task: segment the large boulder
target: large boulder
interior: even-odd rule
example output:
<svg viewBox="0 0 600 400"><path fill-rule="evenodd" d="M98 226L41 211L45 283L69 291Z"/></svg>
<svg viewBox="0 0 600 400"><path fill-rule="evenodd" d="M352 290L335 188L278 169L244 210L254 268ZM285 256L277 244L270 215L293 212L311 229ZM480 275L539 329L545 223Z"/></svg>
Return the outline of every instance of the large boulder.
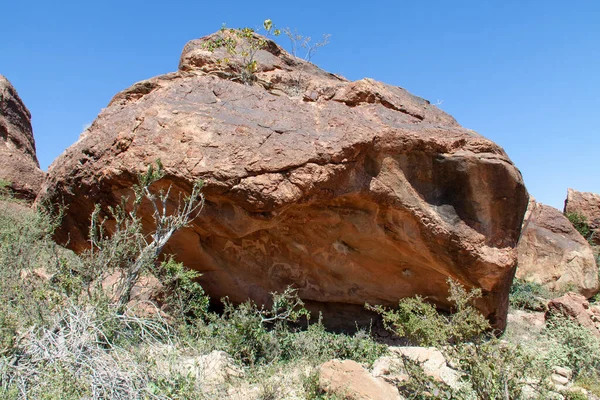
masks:
<svg viewBox="0 0 600 400"><path fill-rule="evenodd" d="M589 298L598 292L600 285L598 279L598 270L591 246L560 211L552 207L539 203L532 199L529 204L522 234L518 247L518 265L516 276L522 280L538 283L553 291L575 290L579 293Z"/></svg>
<svg viewBox="0 0 600 400"><path fill-rule="evenodd" d="M596 244L600 245L600 194L585 192L580 192L569 188L565 202L564 210L566 214L577 214L584 217L591 231L592 237L592 241Z"/></svg>
<svg viewBox="0 0 600 400"><path fill-rule="evenodd" d="M193 224L173 237L167 249L188 266L203 272L202 284L213 299L227 295L235 303L250 298L267 304L271 293L293 285L312 308L323 309L352 325L364 303L394 305L401 298L419 294L447 309L448 277L468 287L482 287L484 296L476 305L499 329L505 326L509 287L515 272L517 243L528 198L520 173L499 146L470 130L461 127L451 116L403 89L367 79L352 82L296 59L272 42L256 54L258 65L256 84L241 84L223 65L226 54L206 50L204 44L215 39L214 35L187 43L182 54L179 71L143 81L116 95L81 138L53 163L40 198L68 203L59 237L77 251L86 248L89 216L95 204L114 205L136 182L136 175L160 158L168 174L161 185L173 185L173 191L189 192L197 177L205 180L206 207ZM145 209L144 219L151 221L151 210Z"/></svg>
<svg viewBox="0 0 600 400"><path fill-rule="evenodd" d="M39 163L37 159L30 114L17 92L11 84L4 76L0 75L0 179L10 182L10 187L17 196L29 200L35 199L44 179L44 172L40 170Z"/></svg>

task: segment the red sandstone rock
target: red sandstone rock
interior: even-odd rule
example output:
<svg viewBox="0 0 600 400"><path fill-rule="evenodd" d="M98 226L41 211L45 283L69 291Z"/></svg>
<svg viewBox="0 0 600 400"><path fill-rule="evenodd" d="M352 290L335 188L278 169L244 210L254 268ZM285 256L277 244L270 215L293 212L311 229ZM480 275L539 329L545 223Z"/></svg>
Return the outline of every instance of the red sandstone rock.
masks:
<svg viewBox="0 0 600 400"><path fill-rule="evenodd" d="M400 400L401 396L395 387L381 378L372 376L369 372L359 364L351 360L332 360L323 364L319 369L319 382L321 389L327 393L339 396L344 399L355 400Z"/></svg>
<svg viewBox="0 0 600 400"><path fill-rule="evenodd" d="M584 327L587 328L596 335L600 337L600 315L594 312L595 310L590 308L589 302L581 295L573 293L567 293L566 295L552 300L548 303L548 310L546 313L546 319L551 317L557 315L569 318L577 322Z"/></svg>
<svg viewBox="0 0 600 400"><path fill-rule="evenodd" d="M521 238L518 247L518 266L516 276L524 280L539 283L553 291L561 291L571 287L576 288L578 292L588 298L597 293L599 289L598 273L595 259L592 248L564 215L558 210L552 207L541 204L531 198L529 205Z"/></svg>
<svg viewBox="0 0 600 400"><path fill-rule="evenodd" d="M205 179L206 208L192 226L175 235L166 249L188 266L203 272L202 284L213 299L227 295L236 303L250 297L259 302L269 302L270 294L292 284L312 307L330 309L335 314L348 305L363 313L363 303L395 305L399 298L420 294L447 308L447 277L451 277L468 287L482 287L484 295L477 306L499 329L505 326L509 288L515 271L516 247L528 198L520 173L499 146L472 131L461 127L451 116L405 90L368 79L351 82L293 58L274 43L258 53L257 84L246 85L228 79L218 51L211 53L202 47L209 37L188 42L183 52L179 71L141 82L116 95L81 138L53 163L40 198L69 203L59 236L77 250L85 249L89 215L98 201L104 206L115 204L130 188L147 165L160 158L168 173L163 183L187 193L197 178ZM342 318L352 325L356 315ZM144 210L146 220L151 221L150 210Z"/></svg>
<svg viewBox="0 0 600 400"><path fill-rule="evenodd" d="M598 194L587 192L579 192L572 189L568 189L567 198L565 202L565 213L576 213L584 216L587 220L587 222L593 232L593 236L592 239L595 243L600 245L600 195Z"/></svg>
<svg viewBox="0 0 600 400"><path fill-rule="evenodd" d="M44 179L44 173L40 170L35 150L35 144L32 129L30 112L25 106L12 85L4 76L0 75L0 178L11 183L10 187L18 197L34 200Z"/></svg>

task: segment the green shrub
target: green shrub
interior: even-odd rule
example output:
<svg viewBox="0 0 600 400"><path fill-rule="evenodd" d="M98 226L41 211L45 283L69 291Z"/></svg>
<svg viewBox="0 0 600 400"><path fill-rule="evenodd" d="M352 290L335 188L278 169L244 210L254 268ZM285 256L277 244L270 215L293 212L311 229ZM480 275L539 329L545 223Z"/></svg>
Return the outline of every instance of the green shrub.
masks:
<svg viewBox="0 0 600 400"><path fill-rule="evenodd" d="M7 180L0 178L0 199L6 200L11 197L12 194L10 190L11 182Z"/></svg>
<svg viewBox="0 0 600 400"><path fill-rule="evenodd" d="M193 345L202 348L206 351L215 350L224 350L244 365L253 366L282 362L303 361L315 365L333 358L352 359L358 362L371 364L386 351L386 347L375 342L367 332L359 331L353 335L337 334L327 331L320 318L317 323L309 323L309 313L304 307L295 290L289 288L281 294L273 293L273 302L269 309L249 301L235 306L227 300L223 298L225 309L221 315L209 314L206 323L201 323L192 328Z"/></svg>
<svg viewBox="0 0 600 400"><path fill-rule="evenodd" d="M396 385L400 394L405 398L411 400L429 400L462 398L460 390L456 390L445 383L431 376L425 372L421 363L403 355L402 360L403 370L409 379L400 381Z"/></svg>
<svg viewBox="0 0 600 400"><path fill-rule="evenodd" d="M388 310L380 306L371 307L367 305L367 308L382 315L385 328L389 330L400 337L406 337L413 343L423 346L434 346L442 343L446 343L449 338L449 321L438 313L436 307L429 303L426 303L422 297L418 296L414 298L407 298L400 300L397 310Z"/></svg>
<svg viewBox="0 0 600 400"><path fill-rule="evenodd" d="M41 207L37 212L13 203L0 203L0 331L3 336L0 340L4 346L10 341L6 334L18 330L23 331L33 325L44 325L49 321L51 313L60 303L60 297L52 290L51 283L44 276L52 274L63 261L60 255L61 251L51 238L58 221Z"/></svg>
<svg viewBox="0 0 600 400"><path fill-rule="evenodd" d="M303 376L302 386L307 400L321 400L326 398L324 392L321 388L320 383L320 378L318 369L312 369L308 374Z"/></svg>
<svg viewBox="0 0 600 400"><path fill-rule="evenodd" d="M425 302L422 297L409 298L401 299L397 310L390 310L380 306L365 306L369 309L382 315L385 328L398 336L408 338L411 342L421 346L443 346L449 343L458 343L475 339L481 335L490 328L489 322L471 305L472 301L481 297L481 290L475 289L468 292L458 283L448 278L450 293L448 299L453 306L454 314L447 316L439 313L433 305Z"/></svg>
<svg viewBox="0 0 600 400"><path fill-rule="evenodd" d="M251 302L243 303L236 307L225 299L225 309L223 315L214 317L208 326L207 332L216 348L225 351L237 360L249 366L261 363L270 362L277 358L279 353L277 343L263 324L255 304Z"/></svg>
<svg viewBox="0 0 600 400"><path fill-rule="evenodd" d="M196 387L196 380L190 376L185 376L181 374L174 374L174 376L159 376L153 379L148 383L147 388L148 393L154 398L178 400L195 400L201 398Z"/></svg>
<svg viewBox="0 0 600 400"><path fill-rule="evenodd" d="M593 234L592 230L590 228L586 217L579 213L574 212L570 213L566 213L565 215L573 225L575 228L586 240L591 241Z"/></svg>
<svg viewBox="0 0 600 400"><path fill-rule="evenodd" d="M490 340L475 344L461 345L453 349L452 358L457 361L457 365L462 373L462 379L475 394L478 399L519 399L524 398L523 389L527 386L543 398L549 389L546 383L548 375L547 371L542 364L542 360L533 352L527 351L521 346L503 342L494 338Z"/></svg>
<svg viewBox="0 0 600 400"><path fill-rule="evenodd" d="M153 275L156 276L162 285L162 298L163 310L178 321L184 324L195 324L198 320L203 320L208 316L209 298L205 293L202 287L196 280L202 275L194 270L188 269L181 263L176 262L171 256L168 259L152 269Z"/></svg>
<svg viewBox="0 0 600 400"><path fill-rule="evenodd" d="M545 337L549 339L548 352L546 360L548 366L558 365L570 368L573 372L574 378L595 378L600 377L600 340L590 331L576 322L562 317L555 317L547 321L544 333Z"/></svg>
<svg viewBox="0 0 600 400"><path fill-rule="evenodd" d="M257 52L268 47L269 42L256 34L254 29L248 27L239 29L229 28L223 26L219 32L218 36L204 43L203 47L208 51L213 52L220 48L224 48L229 56L217 61L222 64L230 71L223 71L229 79L250 85L257 81L255 73L258 69L258 63L256 59ZM281 32L273 26L272 21L268 19L263 22L266 37L271 35L278 36ZM238 66L230 57L238 58L241 65Z"/></svg>
<svg viewBox="0 0 600 400"><path fill-rule="evenodd" d="M501 342L496 338L478 343L462 343L455 346L447 346L441 349L446 359L460 375L460 381L451 386L425 373L421 363L406 357L402 358L402 369L409 379L398 382L397 386L400 393L407 399L476 399L480 400L499 399L518 399L531 398L532 394L541 399L546 399L550 390L547 382L548 374L534 353L525 351L523 347ZM525 387L529 387L529 393L525 393Z"/></svg>
<svg viewBox="0 0 600 400"><path fill-rule="evenodd" d="M574 385L583 388L590 392L596 396L600 396L600 379L596 376L580 376L574 380Z"/></svg>
<svg viewBox="0 0 600 400"><path fill-rule="evenodd" d="M588 396L580 392L576 392L568 390L562 392L562 393L564 400L589 400Z"/></svg>
<svg viewBox="0 0 600 400"><path fill-rule="evenodd" d="M541 284L515 279L510 289L509 296L509 301L512 308L519 309L525 309L537 311L543 311L545 307L544 299L549 298L549 292Z"/></svg>
<svg viewBox="0 0 600 400"><path fill-rule="evenodd" d="M519 399L524 397L523 389L527 386L543 399L549 390L545 382L548 375L538 354L527 351L522 347L503 342L486 334L490 327L488 321L470 304L481 296L481 291L476 289L468 292L460 285L449 279L450 293L449 300L453 306L454 314L449 316L437 312L434 306L425 302L423 298L419 297L400 300L398 310L388 310L381 307L367 307L380 313L383 317L385 326L395 334L409 338L414 343L424 346L434 346L440 350L448 362L460 373L461 383L459 387L451 387L426 375L418 362L403 357L404 369L410 379L399 383L398 388L407 399Z"/></svg>
<svg viewBox="0 0 600 400"><path fill-rule="evenodd" d="M313 323L305 330L294 332L288 332L281 336L280 345L282 350L281 359L285 361L306 360L313 364L318 364L335 358L342 359L349 359L361 363L370 365L377 359L387 352L386 346L379 344L373 340L368 331L360 330L352 335L331 333L327 331L320 318L317 323Z"/></svg>

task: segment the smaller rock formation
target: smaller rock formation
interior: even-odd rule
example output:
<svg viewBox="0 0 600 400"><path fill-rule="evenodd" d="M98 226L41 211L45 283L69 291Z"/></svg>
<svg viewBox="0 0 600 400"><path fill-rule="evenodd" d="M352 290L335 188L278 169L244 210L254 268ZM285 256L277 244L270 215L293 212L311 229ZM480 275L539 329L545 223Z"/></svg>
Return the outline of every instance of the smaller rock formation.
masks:
<svg viewBox="0 0 600 400"><path fill-rule="evenodd" d="M533 340L535 341L545 327L545 312L534 312L516 309L512 309L508 315L508 326L506 334L506 337L513 337L515 343L524 343Z"/></svg>
<svg viewBox="0 0 600 400"><path fill-rule="evenodd" d="M323 364L320 368L319 375L321 387L326 393L341 396L340 398L358 400L386 400L401 399L399 392L393 385L380 378L372 376L369 371L354 361L350 360L332 360Z"/></svg>
<svg viewBox="0 0 600 400"><path fill-rule="evenodd" d="M518 247L518 266L516 274L517 278L541 284L552 291L575 290L584 296L589 298L599 291L599 285L597 267L592 248L564 215L558 210L552 207L541 204L532 199L530 201Z"/></svg>
<svg viewBox="0 0 600 400"><path fill-rule="evenodd" d="M11 84L4 76L0 75L0 179L10 182L10 187L18 197L30 200L34 200L44 179L44 172L40 170L37 158L31 122L31 117L30 113Z"/></svg>
<svg viewBox="0 0 600 400"><path fill-rule="evenodd" d="M594 243L600 245L600 195L598 194L587 192L579 192L569 188L568 192L564 210L566 214L571 213L575 213L581 215L586 218L588 225L592 232L592 239Z"/></svg>
<svg viewBox="0 0 600 400"><path fill-rule="evenodd" d="M564 390L571 386L571 381L573 374L571 369L563 367L558 366L554 366L552 369L551 380L554 384L559 390Z"/></svg>
<svg viewBox="0 0 600 400"><path fill-rule="evenodd" d="M548 305L549 309L546 314L546 319L556 316L560 316L568 318L575 321L595 334L600 337L600 310L596 307L591 307L588 301L582 296L572 292L550 301Z"/></svg>
<svg viewBox="0 0 600 400"><path fill-rule="evenodd" d="M441 382L457 390L461 388L459 372L449 367L444 356L441 351L433 347L403 346L389 346L390 355L379 358L373 365L372 375L376 377L380 377L390 382L401 382L410 379L404 365L404 359L411 360L421 365L424 373L439 382Z"/></svg>
<svg viewBox="0 0 600 400"><path fill-rule="evenodd" d="M177 346L169 345L153 346L148 349L148 358L152 360L157 372L161 376L165 376L171 379L176 379L181 376L190 378L197 382L201 387L206 397L201 398L234 398L224 395L223 387L231 383L231 388L237 388L238 378L244 378L244 371L237 365L232 357L227 352L214 350L208 354L200 355L193 355L183 354ZM254 398L245 393L247 398Z"/></svg>

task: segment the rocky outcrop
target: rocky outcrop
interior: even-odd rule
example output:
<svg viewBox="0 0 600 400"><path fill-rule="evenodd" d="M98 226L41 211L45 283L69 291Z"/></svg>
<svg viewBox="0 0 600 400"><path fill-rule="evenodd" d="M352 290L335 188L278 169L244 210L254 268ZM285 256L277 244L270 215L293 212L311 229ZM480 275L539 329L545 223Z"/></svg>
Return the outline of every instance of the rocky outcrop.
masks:
<svg viewBox="0 0 600 400"><path fill-rule="evenodd" d="M395 305L399 298L419 294L447 309L448 276L468 287L482 287L484 296L476 305L499 329L505 325L509 289L515 270L517 242L528 198L520 173L499 146L472 131L462 128L451 116L405 90L368 79L351 82L290 56L273 42L257 53L256 84L246 86L233 78L218 49L211 53L204 44L215 39L215 35L187 43L182 55L179 71L143 81L116 95L81 138L53 163L40 198L69 203L59 236L80 251L87 246L88 219L95 203L114 205L136 182L136 175L158 158L168 172L161 186L173 185L173 193L189 191L196 178L204 178L206 203L203 213L186 229L174 236L166 249L188 266L203 272L202 285L214 299L227 295L235 303L249 298L268 304L271 292L293 285L310 307L330 309L335 316L348 307L363 314L363 303ZM146 221L152 221L149 208L142 209ZM343 319L352 326L355 316Z"/></svg>
<svg viewBox="0 0 600 400"><path fill-rule="evenodd" d="M518 265L516 276L524 280L541 284L552 291L575 290L588 298L597 293L600 287L596 262L591 246L560 211L552 207L530 200L522 234L518 247Z"/></svg>
<svg viewBox="0 0 600 400"><path fill-rule="evenodd" d="M34 200L44 179L44 174L40 169L36 154L35 145L31 123L31 117L30 113L11 84L4 76L0 75L0 179L10 182L10 187L18 197Z"/></svg>
<svg viewBox="0 0 600 400"><path fill-rule="evenodd" d="M582 326L588 329L595 335L600 337L600 309L596 306L590 306L589 302L582 296L575 293L567 293L565 295L550 301L548 305L548 310L546 313L546 319L547 319L557 316L568 318L576 322Z"/></svg>
<svg viewBox="0 0 600 400"><path fill-rule="evenodd" d="M600 195L595 193L585 192L579 192L569 188L565 202L565 214L573 213L578 214L584 217L591 231L591 236L592 240L595 244L600 245Z"/></svg>

